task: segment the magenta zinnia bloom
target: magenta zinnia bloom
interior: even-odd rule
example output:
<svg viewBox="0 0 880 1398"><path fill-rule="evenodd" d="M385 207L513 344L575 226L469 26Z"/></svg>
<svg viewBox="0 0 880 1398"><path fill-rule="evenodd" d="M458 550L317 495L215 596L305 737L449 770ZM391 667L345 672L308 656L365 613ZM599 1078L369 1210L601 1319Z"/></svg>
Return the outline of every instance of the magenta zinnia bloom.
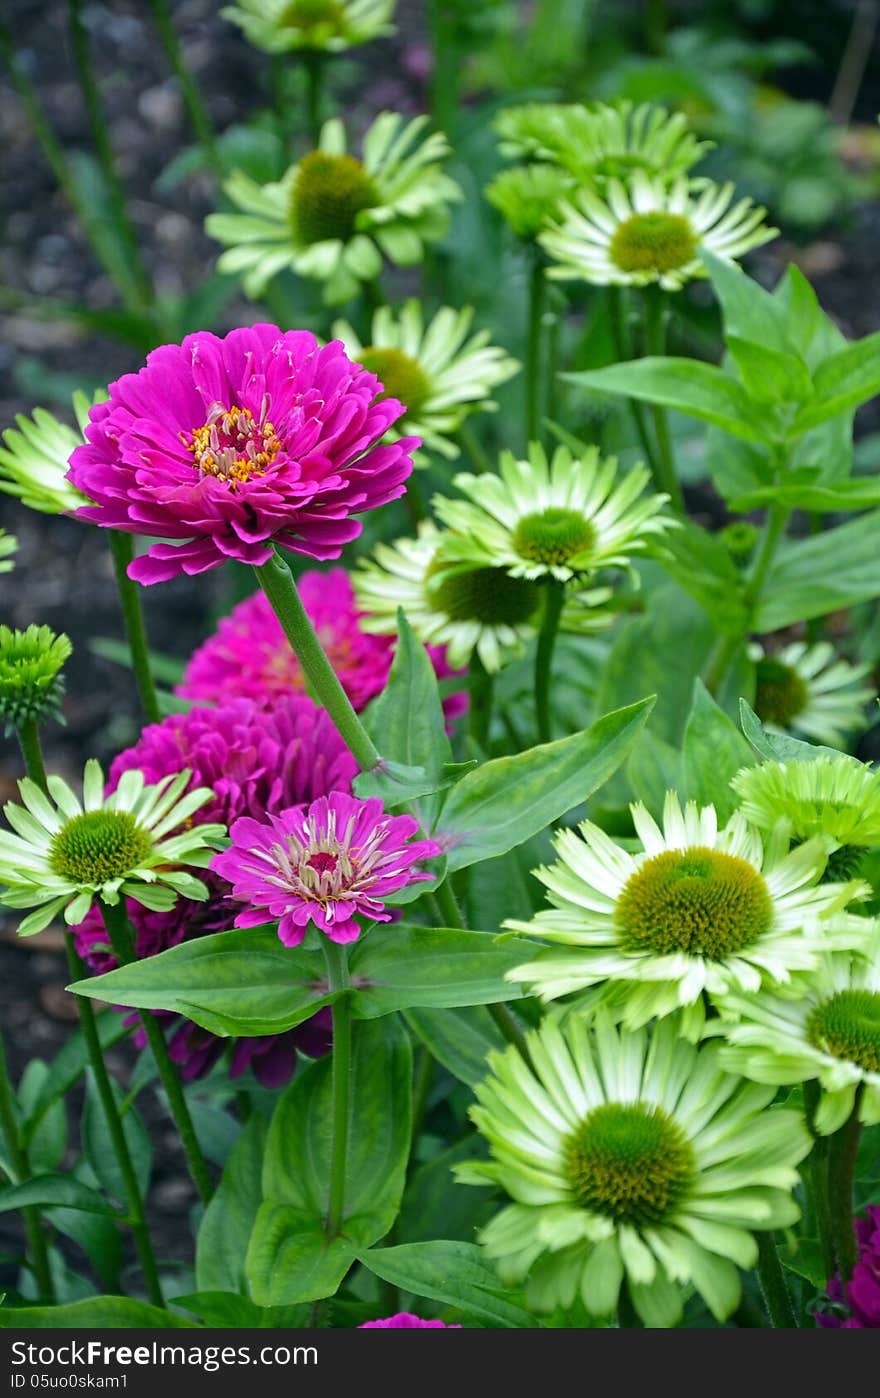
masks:
<svg viewBox="0 0 880 1398"><path fill-rule="evenodd" d="M193 785L211 786L215 798L193 818L231 824L243 815L263 815L337 790L348 791L358 767L325 712L305 696L279 696L270 712L243 698L214 709L196 708L145 728L137 744L118 756L111 767L108 791L114 790L123 772L138 767L150 782L189 766ZM128 899L128 912L134 930L139 960L193 938L233 928L236 910L227 881L210 871L204 877L210 896L204 903L181 898L170 912L153 912ZM316 1058L330 1047L330 1014L322 1010L308 1020L283 1034L238 1039L234 1044L229 1074L236 1078L250 1066L263 1086L279 1086L291 1077L299 1051ZM228 1043L180 1016L162 1015L169 1026L169 1051L187 1080L205 1075L214 1065ZM74 931L78 951L99 974L116 967L101 917L96 910ZM136 1040L141 1047L145 1038L139 1031Z"/></svg>
<svg viewBox="0 0 880 1398"><path fill-rule="evenodd" d="M152 351L143 369L111 383L108 400L91 409L86 443L72 453L68 478L95 504L81 507L76 514L102 526L178 542L155 544L129 567L130 576L145 585L217 567L230 557L256 566L269 561L275 545L319 559L335 558L362 527L352 516L399 497L412 470L411 454L421 439L406 437L392 444L376 445L405 409L396 399L376 400L381 388L378 378L350 360L339 340L321 348L313 334L260 324L231 332L224 339L203 331Z"/></svg>
<svg viewBox="0 0 880 1398"><path fill-rule="evenodd" d="M272 815L261 821L246 817L235 822L230 831L232 845L212 860L211 868L233 884L233 898L250 906L235 918L236 927L253 927L278 918L278 937L290 948L300 944L311 921L336 943L349 943L359 936L358 914L374 921L391 921L382 900L413 881L430 878L429 874L414 867L417 861L440 853L440 846L429 840L409 841L419 828L412 816L387 816L378 798L362 801L334 791L328 797Z"/></svg>
<svg viewBox="0 0 880 1398"><path fill-rule="evenodd" d="M828 1284L828 1297L835 1304L848 1307L850 1313L847 1317L820 1313L814 1317L821 1328L880 1328L880 1206L867 1206L864 1218L855 1219L855 1229L859 1250L859 1256L851 1279L844 1289L837 1274Z"/></svg>
<svg viewBox="0 0 880 1398"><path fill-rule="evenodd" d="M404 1312L396 1314L388 1318L362 1323L358 1328L463 1328L458 1324L448 1325L440 1320L425 1320L411 1313Z"/></svg>
<svg viewBox="0 0 880 1398"><path fill-rule="evenodd" d="M221 703L235 697L245 697L260 703L271 703L278 694L306 691L302 669L265 594L260 591L238 604L229 616L220 621L217 632L192 654L177 694L204 703ZM355 710L359 712L385 687L393 657L395 637L369 633L361 628L362 613L357 609L350 577L343 568L334 568L325 573L309 570L296 581L300 597L323 647ZM445 647L426 647L439 679L465 673L453 672L446 661ZM465 692L446 697L443 710L450 721L468 706Z"/></svg>

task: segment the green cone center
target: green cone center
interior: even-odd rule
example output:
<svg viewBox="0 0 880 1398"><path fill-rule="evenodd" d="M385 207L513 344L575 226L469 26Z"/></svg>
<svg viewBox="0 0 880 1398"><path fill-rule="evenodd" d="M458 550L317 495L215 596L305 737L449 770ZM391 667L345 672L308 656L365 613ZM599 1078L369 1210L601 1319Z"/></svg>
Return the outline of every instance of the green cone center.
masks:
<svg viewBox="0 0 880 1398"><path fill-rule="evenodd" d="M615 918L624 950L660 956L681 953L720 960L751 945L771 928L772 902L764 878L751 864L737 856L703 847L691 847L683 851L668 850L647 859L629 879L618 899Z"/></svg>
<svg viewBox="0 0 880 1398"><path fill-rule="evenodd" d="M294 233L299 243L309 245L328 240L349 241L354 234L357 214L377 203L377 192L361 162L349 155L336 155L314 150L304 157L299 166L292 192L291 219Z"/></svg>
<svg viewBox="0 0 880 1398"><path fill-rule="evenodd" d="M395 398L405 406L408 416L417 413L430 396L430 383L419 363L399 349L391 347L384 348L369 346L361 351L359 358L362 366L378 377L383 387L382 398Z"/></svg>
<svg viewBox="0 0 880 1398"><path fill-rule="evenodd" d="M457 572L443 572L434 582L431 575L441 566L435 562L430 566L426 575L426 589L432 606L445 613L452 621L514 626L527 623L536 615L542 592L536 583L511 577L503 568L484 567Z"/></svg>
<svg viewBox="0 0 880 1398"><path fill-rule="evenodd" d="M808 704L808 693L806 684L794 668L772 657L762 657L756 664L756 679L755 712L762 721L783 728L789 727Z"/></svg>
<svg viewBox="0 0 880 1398"><path fill-rule="evenodd" d="M880 1073L880 993L871 990L849 989L838 992L816 1008L809 1017L806 1028L807 1039L816 1049L854 1064L866 1072Z"/></svg>
<svg viewBox="0 0 880 1398"><path fill-rule="evenodd" d="M99 885L126 875L139 866L151 851L153 842L149 833L141 828L129 812L100 810L73 816L52 839L49 860L53 872L79 885Z"/></svg>
<svg viewBox="0 0 880 1398"><path fill-rule="evenodd" d="M632 1104L607 1103L590 1112L567 1143L567 1177L578 1205L613 1219L616 1223L640 1227L658 1225L667 1220L685 1194L693 1178L695 1163L694 1152L678 1124L659 1108L640 1102Z"/></svg>
<svg viewBox="0 0 880 1398"><path fill-rule="evenodd" d="M345 27L345 8L338 0L292 0L283 9L277 21L278 28L291 28L308 33L319 28L326 30L334 36L343 34Z"/></svg>
<svg viewBox="0 0 880 1398"><path fill-rule="evenodd" d="M697 245L693 229L689 220L682 216L661 211L634 214L619 225L612 238L609 251L611 259L617 267L626 272L652 272L658 275L681 268L693 260Z"/></svg>
<svg viewBox="0 0 880 1398"><path fill-rule="evenodd" d="M563 566L571 558L591 547L595 541L595 532L589 521L576 511L562 508L550 508L523 516L513 535L513 545L520 557L526 560L547 566Z"/></svg>

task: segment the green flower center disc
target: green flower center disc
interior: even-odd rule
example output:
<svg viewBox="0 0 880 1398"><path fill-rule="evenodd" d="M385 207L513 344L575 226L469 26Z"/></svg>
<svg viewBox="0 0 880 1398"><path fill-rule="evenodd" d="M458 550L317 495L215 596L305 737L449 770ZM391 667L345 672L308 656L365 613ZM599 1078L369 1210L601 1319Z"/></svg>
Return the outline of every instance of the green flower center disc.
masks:
<svg viewBox="0 0 880 1398"><path fill-rule="evenodd" d="M688 219L680 215L658 211L633 214L616 229L610 244L610 257L617 267L626 272L651 272L662 274L684 266L694 259L697 244L692 227Z"/></svg>
<svg viewBox="0 0 880 1398"><path fill-rule="evenodd" d="M152 849L152 839L129 812L98 810L72 817L53 838L50 850L49 863L54 872L78 885L98 885L124 876L139 866Z"/></svg>
<svg viewBox="0 0 880 1398"><path fill-rule="evenodd" d="M446 573L436 582L431 582L432 575L441 565L436 561L427 569L426 587L432 605L455 621L514 626L528 622L536 613L541 599L541 591L536 583L511 577L503 568L480 568L454 573Z"/></svg>
<svg viewBox="0 0 880 1398"><path fill-rule="evenodd" d="M808 702L808 693L806 684L793 668L772 657L762 657L756 664L756 680L755 711L762 722L771 723L783 728L788 727L806 707Z"/></svg>
<svg viewBox="0 0 880 1398"><path fill-rule="evenodd" d="M337 0L292 0L281 12L276 23L279 28L291 28L306 32L319 28L330 29L333 35L342 35L345 27L345 15L344 6Z"/></svg>
<svg viewBox="0 0 880 1398"><path fill-rule="evenodd" d="M349 155L334 155L314 150L304 157L300 164L293 187L291 206L291 221L294 234L300 244L307 245L329 240L348 241L354 235L356 218L359 212L374 205L378 197L374 186L360 161Z"/></svg>
<svg viewBox="0 0 880 1398"><path fill-rule="evenodd" d="M807 1037L813 1047L836 1058L846 1060L867 1072L880 1073L880 993L868 990L847 989L837 993L816 1008L809 1017L806 1028Z"/></svg>
<svg viewBox="0 0 880 1398"><path fill-rule="evenodd" d="M589 522L578 512L562 508L550 508L524 516L520 521L513 536L513 545L520 557L530 561L548 566L560 566L592 545L595 540L595 532Z"/></svg>
<svg viewBox="0 0 880 1398"><path fill-rule="evenodd" d="M678 1124L660 1109L644 1103L624 1104L610 1103L592 1110L567 1143L567 1176L578 1205L611 1218L618 1223L641 1227L661 1224L678 1205L693 1179L695 1164L694 1152Z"/></svg>
<svg viewBox="0 0 880 1398"><path fill-rule="evenodd" d="M405 407L409 416L418 412L430 395L430 382L417 361L397 348L380 348L369 346L361 351L359 358L363 367L376 375L383 386L381 397L398 399Z"/></svg>
<svg viewBox="0 0 880 1398"><path fill-rule="evenodd" d="M627 882L617 902L615 917L624 950L661 956L680 952L719 961L753 944L771 927L772 902L763 876L750 864L739 857L703 847L691 847L684 851L665 851L646 860Z"/></svg>

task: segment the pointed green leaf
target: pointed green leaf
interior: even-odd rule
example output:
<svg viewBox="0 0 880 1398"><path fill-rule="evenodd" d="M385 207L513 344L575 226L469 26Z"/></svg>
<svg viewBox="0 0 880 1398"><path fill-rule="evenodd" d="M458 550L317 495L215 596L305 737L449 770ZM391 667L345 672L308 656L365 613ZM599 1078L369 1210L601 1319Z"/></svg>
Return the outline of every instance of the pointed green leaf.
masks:
<svg viewBox="0 0 880 1398"><path fill-rule="evenodd" d="M740 699L740 720L744 735L755 751L762 759L783 763L793 761L811 761L821 755L840 757L840 751L826 746L802 741L785 734L768 732L748 703Z"/></svg>
<svg viewBox="0 0 880 1398"><path fill-rule="evenodd" d="M737 805L729 785L730 779L744 766L753 764L753 757L748 744L728 717L709 694L701 680L697 678L694 684L692 705L685 729L682 757L683 779L686 797L704 805L713 804L717 810L720 822L725 823Z"/></svg>
<svg viewBox="0 0 880 1398"><path fill-rule="evenodd" d="M518 1295L506 1291L483 1250L471 1243L449 1240L438 1240L408 1244L362 1252L358 1259L375 1275L399 1288L455 1307L494 1326L509 1328L540 1328L540 1322L522 1305Z"/></svg>
<svg viewBox="0 0 880 1398"><path fill-rule="evenodd" d="M875 510L835 528L806 539L790 541L775 559L769 571L754 620L754 630L769 632L880 596L880 510Z"/></svg>
<svg viewBox="0 0 880 1398"><path fill-rule="evenodd" d="M493 1003L517 997L504 978L505 972L522 962L522 949L487 932L400 925L376 926L354 947L350 962L351 981L357 988L353 998L353 1012L360 1018L372 1018L395 1010L423 1006L439 1008Z"/></svg>
<svg viewBox="0 0 880 1398"><path fill-rule="evenodd" d="M262 1197L261 1172L269 1123L256 1112L247 1122L231 1152L216 1191L206 1208L199 1229L196 1244L196 1282L200 1291L243 1291L246 1285L244 1267L245 1254Z"/></svg>
<svg viewBox="0 0 880 1398"><path fill-rule="evenodd" d="M867 401L880 393L880 332L848 345L824 361L814 373L815 397L801 409L791 426L790 437L796 437L832 417Z"/></svg>
<svg viewBox="0 0 880 1398"><path fill-rule="evenodd" d="M668 407L723 428L728 432L749 441L760 443L775 439L766 411L751 401L741 384L713 365L689 358L649 357L596 370L560 375L563 380L588 389Z"/></svg>
<svg viewBox="0 0 880 1398"><path fill-rule="evenodd" d="M415 1008L405 1012L406 1022L441 1065L461 1081L472 1087L487 1075L486 1057L491 1050L504 1050L506 1041L488 1011L480 1006L451 1009Z"/></svg>
<svg viewBox="0 0 880 1398"><path fill-rule="evenodd" d="M24 1208L31 1205L47 1207L56 1206L119 1218L124 1218L101 1194L68 1175L50 1174L30 1179L25 1183L0 1190L0 1213Z"/></svg>

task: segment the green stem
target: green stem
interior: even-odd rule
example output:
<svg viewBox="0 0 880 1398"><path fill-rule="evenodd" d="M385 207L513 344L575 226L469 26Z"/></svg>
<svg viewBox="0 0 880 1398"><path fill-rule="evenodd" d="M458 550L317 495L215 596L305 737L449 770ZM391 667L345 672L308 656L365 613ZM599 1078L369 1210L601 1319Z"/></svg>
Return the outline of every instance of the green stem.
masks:
<svg viewBox="0 0 880 1398"><path fill-rule="evenodd" d="M487 451L483 448L471 426L465 421L458 430L458 438L463 454L468 459L468 463L477 473L491 473L495 472L495 466Z"/></svg>
<svg viewBox="0 0 880 1398"><path fill-rule="evenodd" d="M543 334L543 318L546 287L544 265L540 253L536 250L532 255L532 262L529 279L526 360L526 442L535 442L539 441L541 369L541 357Z"/></svg>
<svg viewBox="0 0 880 1398"><path fill-rule="evenodd" d="M264 591L302 667L305 677L363 771L374 769L381 760L380 755L355 712L318 639L300 598L291 571L277 553L268 562L254 569L257 579Z"/></svg>
<svg viewBox="0 0 880 1398"><path fill-rule="evenodd" d="M164 1308L165 1304L153 1248L146 1221L144 1203L112 1084L105 1064L93 1008L90 1000L83 995L78 1002L80 1025L95 1083L113 1149L124 1184L129 1221L151 1304ZM72 981L79 981L90 973L77 954L72 936L68 934L65 938L69 971Z"/></svg>
<svg viewBox="0 0 880 1398"><path fill-rule="evenodd" d="M683 495L676 471L672 450L666 409L660 405L652 405L651 410L658 449L657 464L662 488L670 497L670 502L676 513L683 514L685 509ZM657 287L646 287L644 294L645 331L648 356L664 356L666 348L666 305L664 293Z"/></svg>
<svg viewBox="0 0 880 1398"><path fill-rule="evenodd" d="M531 1058L525 1034L513 1014L505 1003L497 1002L486 1005L488 1012L505 1039L517 1048L522 1058L527 1064L531 1065Z"/></svg>
<svg viewBox="0 0 880 1398"><path fill-rule="evenodd" d="M611 333L616 355L619 362L628 362L631 358L631 351L624 297L625 287L607 287L607 300ZM637 399L629 398L628 404L639 440L656 489L664 490L661 468L657 457L657 450L651 439L643 406Z"/></svg>
<svg viewBox="0 0 880 1398"><path fill-rule="evenodd" d="M541 743L549 742L552 734L550 694L553 656L565 599L565 584L558 579L550 578L545 586L544 612L536 646L534 683L538 736Z"/></svg>
<svg viewBox="0 0 880 1398"><path fill-rule="evenodd" d="M862 1082L857 1087L852 1111L848 1120L829 1140L828 1171L829 1205L834 1240L836 1261L841 1283L844 1287L851 1279L858 1255L854 1224L853 1178L861 1131L860 1110L863 1087Z"/></svg>
<svg viewBox="0 0 880 1398"><path fill-rule="evenodd" d="M125 630L130 650L135 679L144 715L149 723L157 723L162 718L150 664L149 652L138 586L128 575L127 569L134 556L133 536L114 529L109 531L111 547Z"/></svg>
<svg viewBox="0 0 880 1398"><path fill-rule="evenodd" d="M169 64L177 79L190 122L198 140L203 147L216 174L222 177L223 169L212 124L189 66L185 58L173 23L168 0L148 0L159 38Z"/></svg>
<svg viewBox="0 0 880 1398"><path fill-rule="evenodd" d="M29 719L22 722L17 731L27 776L40 787L42 791L48 792L47 779L38 728L34 719Z"/></svg>
<svg viewBox="0 0 880 1398"><path fill-rule="evenodd" d="M431 84L431 108L434 124L439 131L452 138L459 101L459 63L456 51L455 18L451 15L448 0L429 0L429 24L433 65Z"/></svg>
<svg viewBox="0 0 880 1398"><path fill-rule="evenodd" d="M819 1135L815 1128L815 1117L821 1097L821 1089L817 1080L807 1080L803 1086L804 1103L808 1126L813 1136L813 1147L807 1163L808 1171L807 1177L808 1187L815 1216L826 1279L830 1279L835 1271L835 1253L828 1194L828 1137Z"/></svg>
<svg viewBox="0 0 880 1398"><path fill-rule="evenodd" d="M760 545L752 565L743 595L743 600L747 610L749 624L744 632L731 633L719 637L708 663L706 673L706 684L711 693L717 694L721 688L732 663L741 650L747 634L755 606L761 600L767 576L780 541L785 532L791 512L789 508L777 504L770 508Z"/></svg>
<svg viewBox="0 0 880 1398"><path fill-rule="evenodd" d="M158 1020L150 1011L141 1011L140 1020L155 1060L161 1081L186 1154L189 1170L202 1202L207 1203L213 1192L209 1171L199 1143L177 1072L170 1058L164 1036ZM128 965L136 959L131 932L124 903L121 899L115 906L103 902L99 905L114 954L120 965Z"/></svg>
<svg viewBox="0 0 880 1398"><path fill-rule="evenodd" d="M4 1137L14 1177L12 1184L25 1184L31 1176L30 1165L22 1142L15 1102L15 1095L9 1075L3 1036L0 1032L0 1128ZM40 1299L54 1303L55 1297L46 1238L39 1210L36 1206L27 1206L21 1210L29 1257Z"/></svg>
<svg viewBox="0 0 880 1398"><path fill-rule="evenodd" d="M332 1148L326 1224L326 1234L331 1239L339 1236L344 1219L345 1190L351 1091L351 1008L349 995L343 994L334 1002L332 1010L333 1039L332 1056ZM346 990L350 984L346 948L322 938L330 991Z"/></svg>
<svg viewBox="0 0 880 1398"><path fill-rule="evenodd" d="M494 686L494 677L487 671L475 649L471 658L469 666L470 675L469 706L468 712L470 737L477 746L484 751L487 747L491 723Z"/></svg>
<svg viewBox="0 0 880 1398"><path fill-rule="evenodd" d="M762 1231L755 1235L758 1248L758 1276L765 1303L773 1328L797 1328L797 1322L774 1237L771 1231Z"/></svg>
<svg viewBox="0 0 880 1398"><path fill-rule="evenodd" d="M448 876L441 885L433 891L445 926L450 929L465 929L465 923Z"/></svg>
<svg viewBox="0 0 880 1398"><path fill-rule="evenodd" d="M306 101L309 138L313 149L318 149L322 126L322 118L324 94L325 56L319 50L303 50L303 58L307 80L307 92Z"/></svg>
<svg viewBox="0 0 880 1398"><path fill-rule="evenodd" d="M288 55L283 53L269 55L269 71L271 102L276 131L285 167L292 157L293 147L290 125L287 114L289 106L287 91L287 71Z"/></svg>

